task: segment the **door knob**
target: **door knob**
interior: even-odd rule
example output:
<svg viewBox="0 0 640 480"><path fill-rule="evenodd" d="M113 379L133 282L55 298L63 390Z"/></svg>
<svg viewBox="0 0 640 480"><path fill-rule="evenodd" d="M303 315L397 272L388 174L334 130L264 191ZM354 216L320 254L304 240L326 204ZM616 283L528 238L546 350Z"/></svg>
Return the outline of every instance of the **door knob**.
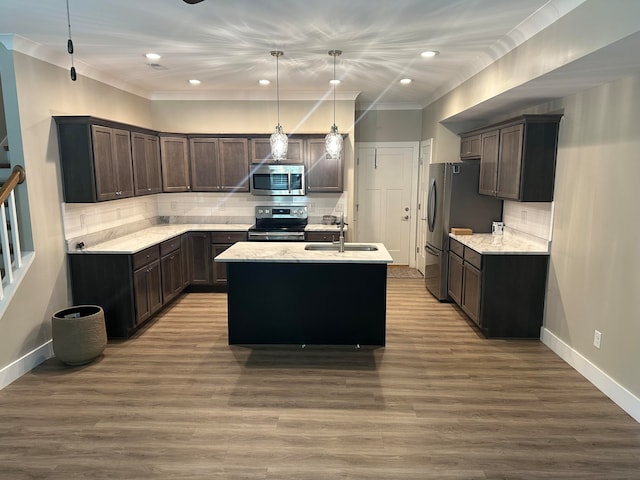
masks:
<svg viewBox="0 0 640 480"><path fill-rule="evenodd" d="M409 215L406 215L401 218L405 221L409 220Z"/></svg>

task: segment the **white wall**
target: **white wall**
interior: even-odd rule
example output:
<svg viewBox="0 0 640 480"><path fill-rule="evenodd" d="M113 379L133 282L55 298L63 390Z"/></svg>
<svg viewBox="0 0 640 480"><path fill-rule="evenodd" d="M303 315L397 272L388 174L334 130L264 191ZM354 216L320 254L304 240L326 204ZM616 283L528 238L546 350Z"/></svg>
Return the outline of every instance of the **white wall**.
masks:
<svg viewBox="0 0 640 480"><path fill-rule="evenodd" d="M640 420L640 350L637 345L640 334L640 256L637 245L640 229L640 217L636 211L640 200L640 174L638 125L640 121L640 76L626 78L522 111L514 111L513 116L523 113L548 113L559 109L565 111L560 127L551 236L551 253L543 332L546 340L551 338L568 362L579 357L582 372L608 394L617 396L616 401L635 417ZM442 163L458 156L459 141L454 133L441 122L512 89L560 66L638 31L640 27L640 2L603 2L589 0L513 51L423 110L423 138L434 137L434 161ZM538 219L540 232L546 222L549 206L533 211L530 206L508 204L504 214L507 222L525 228L521 216L523 210ZM601 350L592 346L595 328L603 333Z"/></svg>
<svg viewBox="0 0 640 480"><path fill-rule="evenodd" d="M640 75L624 79L568 97L564 101L565 113L561 125L556 173L554 226L544 327L637 397L640 397L640 347L640 251L637 244L640 233L640 186L639 136L640 114ZM595 328L602 332L601 350L592 345Z"/></svg>
<svg viewBox="0 0 640 480"><path fill-rule="evenodd" d="M7 373L18 359L46 345L50 340L50 317L56 311L70 304L61 206L62 196L60 179L57 136L51 115L66 114L90 114L145 126L150 126L149 104L147 100L131 95L80 76L77 82L70 82L68 71L5 48L0 45L0 64L10 140L12 163L24 165L26 172L26 182L18 187L19 195L26 195L22 200L30 205L30 225L35 259L16 294L11 300L0 320L0 387ZM13 108L14 97L17 105Z"/></svg>

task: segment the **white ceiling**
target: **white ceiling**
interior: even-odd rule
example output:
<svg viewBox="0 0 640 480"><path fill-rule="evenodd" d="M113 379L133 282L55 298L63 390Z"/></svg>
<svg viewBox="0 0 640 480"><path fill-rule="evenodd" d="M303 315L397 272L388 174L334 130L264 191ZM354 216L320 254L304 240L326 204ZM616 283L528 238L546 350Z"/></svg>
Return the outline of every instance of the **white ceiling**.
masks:
<svg viewBox="0 0 640 480"><path fill-rule="evenodd" d="M562 16L585 0L206 0L193 6L178 0L69 0L75 66L80 76L89 76L149 98L274 99L276 66L271 50L285 51L279 65L281 98L321 98L332 93L329 81L333 76L332 59L327 52L332 49L344 50L337 61L336 76L343 81L337 88L337 98L355 98L359 108L419 108L427 105ZM13 34L13 48L68 68L71 61L66 51L68 30L66 0L1 0L0 5L0 34ZM152 68L144 57L147 52L161 53L160 67ZM427 61L418 55L425 50L437 50L441 54ZM258 79L271 79L271 86L259 87ZM407 77L414 81L408 86L399 85L399 79ZM198 78L202 83L196 87L189 85L188 79Z"/></svg>

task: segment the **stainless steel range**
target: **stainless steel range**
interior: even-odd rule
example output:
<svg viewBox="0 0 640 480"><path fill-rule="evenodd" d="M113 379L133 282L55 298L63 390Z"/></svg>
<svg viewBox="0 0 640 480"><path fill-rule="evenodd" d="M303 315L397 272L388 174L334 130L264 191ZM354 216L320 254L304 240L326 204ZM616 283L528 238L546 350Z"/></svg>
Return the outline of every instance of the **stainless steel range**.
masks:
<svg viewBox="0 0 640 480"><path fill-rule="evenodd" d="M255 225L250 228L248 232L248 241L304 241L305 237L304 230L308 221L308 210L307 206L291 206L287 207L277 206L255 206L256 221Z"/></svg>

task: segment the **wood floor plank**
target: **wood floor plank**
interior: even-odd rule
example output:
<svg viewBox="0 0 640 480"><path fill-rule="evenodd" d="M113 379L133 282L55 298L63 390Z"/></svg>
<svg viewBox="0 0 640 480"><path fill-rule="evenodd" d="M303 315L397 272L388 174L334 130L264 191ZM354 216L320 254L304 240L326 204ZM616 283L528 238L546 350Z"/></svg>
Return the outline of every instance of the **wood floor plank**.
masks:
<svg viewBox="0 0 640 480"><path fill-rule="evenodd" d="M383 348L344 346L270 346L252 347L227 345L225 293L190 293L182 296L133 339L109 342L103 357L88 366L70 368L52 358L0 392L0 479L301 479L375 480L406 479L638 479L640 470L640 425L537 340L484 340L455 305L439 303L425 290L422 279L392 278L388 280L387 346ZM338 294L326 309L339 308Z"/></svg>

